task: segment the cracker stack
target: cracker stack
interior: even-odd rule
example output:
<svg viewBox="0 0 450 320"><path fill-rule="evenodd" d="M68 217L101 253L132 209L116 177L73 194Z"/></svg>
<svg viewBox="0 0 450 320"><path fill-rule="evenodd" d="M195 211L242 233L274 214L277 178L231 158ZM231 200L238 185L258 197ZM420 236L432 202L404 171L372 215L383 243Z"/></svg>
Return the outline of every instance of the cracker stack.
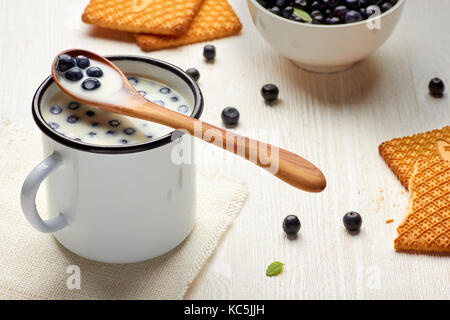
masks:
<svg viewBox="0 0 450 320"><path fill-rule="evenodd" d="M242 28L240 21L227 0L91 0L82 16L83 21L90 24L106 28L134 33L138 44L145 51L155 50L221 38L237 34Z"/></svg>
<svg viewBox="0 0 450 320"><path fill-rule="evenodd" d="M398 138L382 143L379 147L380 154L397 177L401 182L405 188L409 189L409 184L410 178L414 170L416 163L420 160L436 160L440 159L436 144L438 140L450 141L450 125L439 130L435 130L406 137Z"/></svg>
<svg viewBox="0 0 450 320"><path fill-rule="evenodd" d="M416 163L414 172L411 177L409 207L408 205L407 216L398 228L398 236L394 243L395 250L408 250L442 252L450 252L450 162L442 160L434 160L432 161L420 161Z"/></svg>
<svg viewBox="0 0 450 320"><path fill-rule="evenodd" d="M409 188L410 194L407 216L398 228L398 236L394 242L394 249L403 251L450 252L450 126L439 130L435 130L407 137L394 139L381 144L379 148L380 153L386 162L405 187Z"/></svg>

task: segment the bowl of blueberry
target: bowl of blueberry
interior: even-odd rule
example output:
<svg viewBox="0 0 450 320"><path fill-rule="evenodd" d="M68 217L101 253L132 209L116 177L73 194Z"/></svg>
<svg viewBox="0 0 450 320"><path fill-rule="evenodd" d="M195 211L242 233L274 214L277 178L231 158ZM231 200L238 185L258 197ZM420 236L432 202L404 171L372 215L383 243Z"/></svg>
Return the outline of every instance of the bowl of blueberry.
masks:
<svg viewBox="0 0 450 320"><path fill-rule="evenodd" d="M288 58L301 68L316 72L338 72L349 68L375 51L388 39L396 27L401 15L405 0L247 0L250 13L253 21L257 29L266 42L282 55Z"/></svg>

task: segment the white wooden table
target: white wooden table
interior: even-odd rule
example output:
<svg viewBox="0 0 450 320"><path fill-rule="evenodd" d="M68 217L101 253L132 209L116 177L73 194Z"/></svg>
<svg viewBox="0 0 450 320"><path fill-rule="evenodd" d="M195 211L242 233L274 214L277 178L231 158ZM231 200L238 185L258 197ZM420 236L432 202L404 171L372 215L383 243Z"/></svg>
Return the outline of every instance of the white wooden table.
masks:
<svg viewBox="0 0 450 320"><path fill-rule="evenodd" d="M309 194L296 190L241 160L232 159L228 164L213 165L225 156L224 152L203 143L199 149L203 158L199 163L200 170L220 170L223 174L239 177L248 182L250 195L243 211L206 267L186 295L186 299L305 299L309 298L344 299L413 298L450 299L450 261L448 256L404 254L393 252L395 229L405 215L407 194L379 156L377 150L379 143L388 139L449 125L450 108L449 97L434 99L427 95L427 83L433 76L440 76L450 88L450 0L408 0L402 21L391 39L374 55L347 72L331 75L313 74L300 70L265 44L250 21L245 0L230 0L244 25L241 36L215 41L217 56L215 64L204 64L201 44L150 53L141 52L131 35L95 29L81 23L80 16L87 1L30 0L0 1L0 116L37 132L30 113L30 102L35 89L48 74L51 61L55 53L67 48L80 47L106 54L126 54L147 55L169 61L183 68L196 67L201 71L200 85L207 103L202 119L221 126L220 113L225 106L235 106L241 111L241 119L237 131L281 146L305 156L319 166L327 176L328 188L322 194ZM364 218L362 233L351 237L343 228L342 217L348 210L357 210ZM297 241L287 240L281 228L282 219L289 214L297 214L303 225ZM259 93L261 86L270 81L280 87L280 102L272 108L264 104ZM265 267L274 260L285 262L285 269L280 276L272 278L265 277ZM392 225L384 223L387 218L396 219Z"/></svg>

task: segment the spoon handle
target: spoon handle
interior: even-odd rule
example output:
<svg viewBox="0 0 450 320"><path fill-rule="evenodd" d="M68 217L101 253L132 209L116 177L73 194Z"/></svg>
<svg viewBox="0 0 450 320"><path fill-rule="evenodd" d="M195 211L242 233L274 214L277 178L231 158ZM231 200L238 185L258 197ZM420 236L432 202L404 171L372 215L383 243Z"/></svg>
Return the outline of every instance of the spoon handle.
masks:
<svg viewBox="0 0 450 320"><path fill-rule="evenodd" d="M185 130L190 134L207 142L215 145L242 157L265 169L283 181L297 188L311 192L321 192L326 186L326 180L322 172L309 161L289 151L222 129L196 119L162 107L151 102L148 102L134 108L127 110L126 114L130 116L135 117L154 122L180 130Z"/></svg>

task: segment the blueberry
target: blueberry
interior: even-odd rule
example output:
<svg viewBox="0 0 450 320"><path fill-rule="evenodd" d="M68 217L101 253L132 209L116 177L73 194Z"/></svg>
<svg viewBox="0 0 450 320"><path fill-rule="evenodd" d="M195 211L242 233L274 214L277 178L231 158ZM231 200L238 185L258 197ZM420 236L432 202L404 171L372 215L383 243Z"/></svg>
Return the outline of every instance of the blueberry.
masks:
<svg viewBox="0 0 450 320"><path fill-rule="evenodd" d="M74 81L78 81L82 79L83 77L83 75L82 70L76 67L73 68L69 70L65 73L65 77L67 80Z"/></svg>
<svg viewBox="0 0 450 320"><path fill-rule="evenodd" d="M394 6L389 2L386 2L382 3L382 4L380 8L382 12L385 12L391 9Z"/></svg>
<svg viewBox="0 0 450 320"><path fill-rule="evenodd" d="M67 109L74 110L75 110L79 108L80 106L78 102L70 102L67 107L69 108Z"/></svg>
<svg viewBox="0 0 450 320"><path fill-rule="evenodd" d="M119 141L123 144L128 144L128 140L124 139L123 139Z"/></svg>
<svg viewBox="0 0 450 320"><path fill-rule="evenodd" d="M95 115L95 112L91 110L87 110L85 114L87 115L85 116L92 117Z"/></svg>
<svg viewBox="0 0 450 320"><path fill-rule="evenodd" d="M94 90L100 87L101 85L100 81L94 78L89 78L82 83L82 88L89 91L92 90Z"/></svg>
<svg viewBox="0 0 450 320"><path fill-rule="evenodd" d="M227 127L230 126L236 126L239 120L240 115L238 110L236 108L232 107L226 107L222 112L221 117L224 123Z"/></svg>
<svg viewBox="0 0 450 320"><path fill-rule="evenodd" d="M335 25L340 23L340 19L337 17L332 17L326 22L331 25Z"/></svg>
<svg viewBox="0 0 450 320"><path fill-rule="evenodd" d="M443 81L439 78L433 78L429 83L429 90L431 95L435 97L442 97L444 93L445 89L445 85Z"/></svg>
<svg viewBox="0 0 450 320"><path fill-rule="evenodd" d="M134 77L128 77L129 82L134 86L136 86L138 84L139 80L138 78Z"/></svg>
<svg viewBox="0 0 450 320"><path fill-rule="evenodd" d="M55 130L59 128L59 124L54 122L50 122L52 123L49 123L49 126L53 129Z"/></svg>
<svg viewBox="0 0 450 320"><path fill-rule="evenodd" d="M215 46L211 45L205 45L203 50L203 54L204 58L208 61L214 60L216 55L216 51Z"/></svg>
<svg viewBox="0 0 450 320"><path fill-rule="evenodd" d="M189 111L189 107L185 105L182 105L178 107L178 111L182 113L187 113Z"/></svg>
<svg viewBox="0 0 450 320"><path fill-rule="evenodd" d="M163 94L169 94L171 91L171 89L167 87L164 87L160 89L159 92Z"/></svg>
<svg viewBox="0 0 450 320"><path fill-rule="evenodd" d="M147 92L142 90L139 90L138 92L141 96L145 97L147 94Z"/></svg>
<svg viewBox="0 0 450 320"><path fill-rule="evenodd" d="M164 101L160 100L156 100L152 101L152 102L161 106L165 106L165 105Z"/></svg>
<svg viewBox="0 0 450 320"><path fill-rule="evenodd" d="M198 81L200 77L200 75L199 71L195 68L190 68L186 70L186 72L194 81Z"/></svg>
<svg viewBox="0 0 450 320"><path fill-rule="evenodd" d="M90 124L92 125L90 126L95 127L97 127L101 124L98 122L94 122Z"/></svg>
<svg viewBox="0 0 450 320"><path fill-rule="evenodd" d="M296 8L302 9L303 10L307 10L308 6L308 1L306 0L295 0L293 3L293 7ZM328 0L323 0L324 2L326 1L330 1Z"/></svg>
<svg viewBox="0 0 450 320"><path fill-rule="evenodd" d="M353 9L355 10L360 8L360 5L359 0L345 0L344 3L346 7L347 5L347 8Z"/></svg>
<svg viewBox="0 0 450 320"><path fill-rule="evenodd" d="M286 18L289 18L293 13L294 8L292 6L288 6L283 9L282 10L282 16Z"/></svg>
<svg viewBox="0 0 450 320"><path fill-rule="evenodd" d="M340 5L340 6L335 7L333 11L333 15L339 18L341 22L343 22L345 21L345 17L348 11L347 7L345 6Z"/></svg>
<svg viewBox="0 0 450 320"><path fill-rule="evenodd" d="M277 6L275 6L270 9L268 10L274 14L281 16L282 12L280 8Z"/></svg>
<svg viewBox="0 0 450 320"><path fill-rule="evenodd" d="M359 230L362 224L362 219L358 212L347 212L343 218L343 222L346 229L351 232L355 232Z"/></svg>
<svg viewBox="0 0 450 320"><path fill-rule="evenodd" d="M135 129L131 128L126 128L125 130L124 128L124 133L128 135L133 135L135 133Z"/></svg>
<svg viewBox="0 0 450 320"><path fill-rule="evenodd" d="M286 0L276 0L276 6L281 7L286 7L288 5L288 1Z"/></svg>
<svg viewBox="0 0 450 320"><path fill-rule="evenodd" d="M82 69L84 69L90 66L90 60L86 57L82 55L78 55L80 56L75 57L77 66Z"/></svg>
<svg viewBox="0 0 450 320"><path fill-rule="evenodd" d="M357 11L353 10L349 11L348 11L345 16L345 22L348 23L353 23L361 21L363 19L361 13Z"/></svg>
<svg viewBox="0 0 450 320"><path fill-rule="evenodd" d="M109 125L113 127L118 127L120 125L121 121L116 119L111 120L109 121Z"/></svg>
<svg viewBox="0 0 450 320"><path fill-rule="evenodd" d="M322 10L321 9L321 5L319 1L313 1L310 6L310 11Z"/></svg>
<svg viewBox="0 0 450 320"><path fill-rule="evenodd" d="M261 90L261 93L264 99L268 102L272 102L276 100L278 98L279 90L274 84L267 84L263 86Z"/></svg>
<svg viewBox="0 0 450 320"><path fill-rule="evenodd" d="M52 106L49 111L51 112L49 113L56 114L60 114L62 112L62 108L58 106Z"/></svg>
<svg viewBox="0 0 450 320"><path fill-rule="evenodd" d="M86 72L89 77L92 77L99 78L103 76L103 71L98 67L91 67L87 69Z"/></svg>
<svg viewBox="0 0 450 320"><path fill-rule="evenodd" d="M172 100L170 101L176 102L180 99L176 96L174 96L170 98Z"/></svg>
<svg viewBox="0 0 450 320"><path fill-rule="evenodd" d="M76 123L77 121L78 123L79 118L77 116L73 115L72 115L67 118L67 122L71 123L72 124Z"/></svg>
<svg viewBox="0 0 450 320"><path fill-rule="evenodd" d="M117 132L113 130L109 130L105 133L108 135L113 136L117 135Z"/></svg>
<svg viewBox="0 0 450 320"><path fill-rule="evenodd" d="M58 71L63 72L64 72L76 66L76 60L72 57L66 54L64 54L59 56L58 57L56 61L55 66L55 67Z"/></svg>
<svg viewBox="0 0 450 320"><path fill-rule="evenodd" d="M313 23L319 24L323 22L324 20L323 14L318 10L314 10L316 11L312 11L311 14L310 14L313 19Z"/></svg>
<svg viewBox="0 0 450 320"><path fill-rule="evenodd" d="M149 139L153 139L153 137L154 136L150 135L145 136Z"/></svg>
<svg viewBox="0 0 450 320"><path fill-rule="evenodd" d="M287 235L294 235L298 233L301 227L301 225L300 221L297 216L293 215L288 215L283 221L283 226L282 224L283 229Z"/></svg>
<svg viewBox="0 0 450 320"><path fill-rule="evenodd" d="M80 142L83 141L79 138L75 138L72 140Z"/></svg>
<svg viewBox="0 0 450 320"><path fill-rule="evenodd" d="M97 135L97 134L98 133L92 131L87 134L91 137L93 137Z"/></svg>
<svg viewBox="0 0 450 320"><path fill-rule="evenodd" d="M322 1L327 7L332 8L336 7L339 3L339 0L322 0Z"/></svg>

